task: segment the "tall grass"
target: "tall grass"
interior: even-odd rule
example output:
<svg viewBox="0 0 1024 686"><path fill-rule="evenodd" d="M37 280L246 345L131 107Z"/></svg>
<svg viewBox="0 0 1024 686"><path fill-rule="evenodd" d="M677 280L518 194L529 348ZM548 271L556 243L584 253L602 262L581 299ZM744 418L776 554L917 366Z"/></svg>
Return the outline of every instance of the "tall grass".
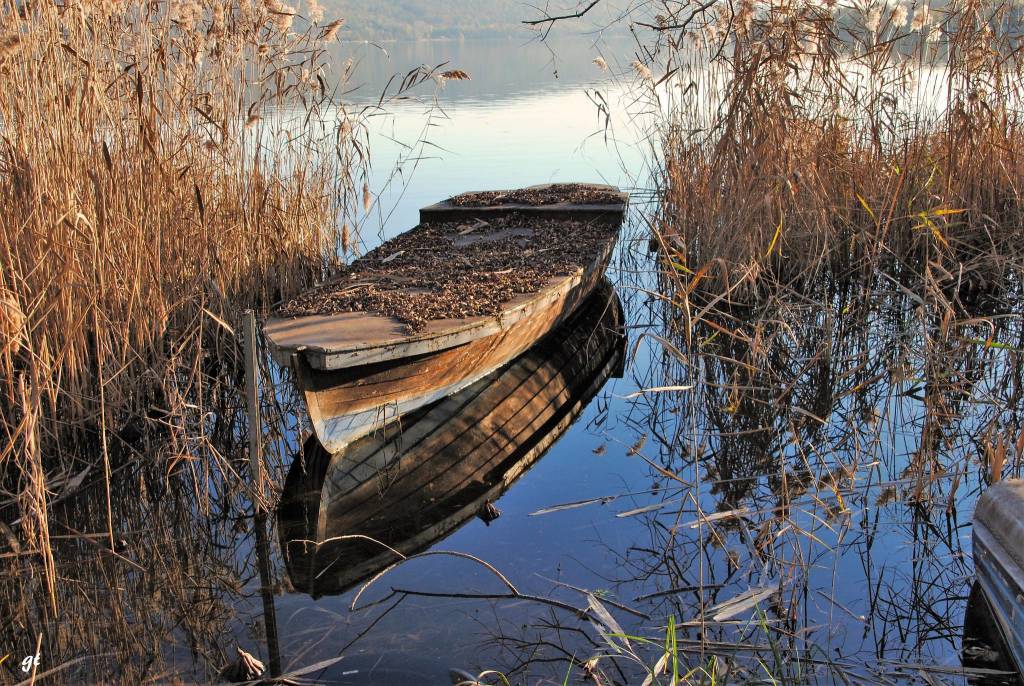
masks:
<svg viewBox="0 0 1024 686"><path fill-rule="evenodd" d="M325 20L315 1L301 12L276 0L254 3L248 0L4 2L0 5L0 349L0 473L8 512L15 509L25 551L48 555L47 505L59 495L59 479L79 475L88 464L109 474L119 456L139 456L173 465L191 460L212 432L228 430L207 405L241 387L232 324L243 307L259 306L299 291L336 263L345 219L358 204L355 179L365 158L360 125L333 96L341 75L331 73L325 61L326 44L335 39L341 22ZM144 439L157 431L164 438L157 445Z"/></svg>
<svg viewBox="0 0 1024 686"><path fill-rule="evenodd" d="M973 289L1006 284L1010 264L1019 265L1023 206L1024 158L1017 143L1024 131L1022 119L1021 9L1017 4L984 0L954 0L940 10L919 1L905 3L778 0L711 3L659 2L660 14L648 27L655 37L645 51L655 70L648 89L664 112L661 232L685 281L708 280L742 290L775 281L815 277L824 267L844 273L873 270L889 259L923 271L931 265L943 281L955 282L969 272Z"/></svg>

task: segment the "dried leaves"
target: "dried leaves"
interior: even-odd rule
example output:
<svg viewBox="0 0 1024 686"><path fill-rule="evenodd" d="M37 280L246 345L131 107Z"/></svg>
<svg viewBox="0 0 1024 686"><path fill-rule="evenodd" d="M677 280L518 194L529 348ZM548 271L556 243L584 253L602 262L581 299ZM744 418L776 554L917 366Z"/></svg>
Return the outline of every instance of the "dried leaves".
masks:
<svg viewBox="0 0 1024 686"><path fill-rule="evenodd" d="M622 195L617 191L604 187L585 184L566 183L506 191L485 191L460 194L450 199L450 204L461 207L481 207L508 204L517 204L535 206L542 206L565 203L588 205L601 205L623 203Z"/></svg>
<svg viewBox="0 0 1024 686"><path fill-rule="evenodd" d="M304 293L282 306L278 314L289 316L365 311L398 318L414 330L420 330L429 320L498 314L515 295L535 292L552 277L570 274L591 261L616 233L615 223L526 218L514 214L495 219L467 235L461 222L425 224L392 239L342 270L332 281Z"/></svg>

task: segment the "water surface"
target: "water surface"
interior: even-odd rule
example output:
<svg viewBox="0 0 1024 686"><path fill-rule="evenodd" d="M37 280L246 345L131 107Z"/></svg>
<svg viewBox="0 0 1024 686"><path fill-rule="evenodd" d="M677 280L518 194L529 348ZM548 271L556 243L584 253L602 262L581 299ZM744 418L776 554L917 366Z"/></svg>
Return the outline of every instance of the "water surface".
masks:
<svg viewBox="0 0 1024 686"><path fill-rule="evenodd" d="M428 550L458 553L420 557L390 571L360 594L361 579L317 585L289 576L275 522L267 540L278 648L285 671L332 660L306 677L337 684L448 683L451 668L474 674L493 668L524 684L578 682L593 656L608 683L640 683L659 657L671 617L683 672L699 667L718 675L718 683L964 683L960 650L971 583L970 518L974 499L985 483L984 443L1001 432L1019 435L1021 325L1017 315L950 325L890 284L875 288L825 281L765 304L710 308L693 293L689 311L677 303L689 280L664 273L649 248L647 222L652 146L645 107L619 78L634 55L624 40L543 45L513 42L426 43L352 47L365 83L349 97L353 107L369 106L392 73L445 62L470 72L473 80L426 87L370 118L374 204L360 226L364 249L415 224L418 208L463 191L510 188L556 180L616 183L635 197L609 277L625 316L624 369L604 375L556 431L523 434L547 441L493 501L498 519L463 518L426 540ZM159 654L172 666L147 678L207 681L238 647L266 659L267 632L248 498L185 461L206 499L183 496L164 475L127 468L115 485L115 519L128 547L118 558L81 542L55 544L71 615L111 623L104 633L70 623L44 642L53 661L91 654L99 667L79 672L88 682ZM278 498L303 437L300 405L275 415L268 466ZM55 512L54 524L88 532L106 530L98 496ZM211 418L217 448L244 465L244 441ZM622 631L654 641L624 640L592 606L605 608ZM36 633L20 626L18 643L34 644ZM609 75L590 62L600 54L613 66ZM412 516L407 531L432 523ZM386 493L388 469L376 477Z"/></svg>

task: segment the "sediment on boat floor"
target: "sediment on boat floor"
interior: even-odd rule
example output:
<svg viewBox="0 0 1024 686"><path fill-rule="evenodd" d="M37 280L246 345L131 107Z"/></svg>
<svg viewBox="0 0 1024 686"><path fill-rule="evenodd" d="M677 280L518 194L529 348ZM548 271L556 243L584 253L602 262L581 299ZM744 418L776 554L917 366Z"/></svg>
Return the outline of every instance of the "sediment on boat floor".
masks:
<svg viewBox="0 0 1024 686"><path fill-rule="evenodd" d="M609 205L623 203L623 196L618 190L585 184L567 183L569 184L554 184L543 186L505 191L485 191L464 193L453 197L448 201L455 207L485 207L506 204L516 204L532 206L541 206L566 203L580 205Z"/></svg>
<svg viewBox="0 0 1024 686"><path fill-rule="evenodd" d="M568 275L590 262L616 234L617 222L528 217L514 213L487 221L443 222L422 224L388 241L342 269L335 277L278 307L277 315L287 317L362 311L398 318L413 331L420 330L427 321L498 314L515 295L537 292L552 277Z"/></svg>

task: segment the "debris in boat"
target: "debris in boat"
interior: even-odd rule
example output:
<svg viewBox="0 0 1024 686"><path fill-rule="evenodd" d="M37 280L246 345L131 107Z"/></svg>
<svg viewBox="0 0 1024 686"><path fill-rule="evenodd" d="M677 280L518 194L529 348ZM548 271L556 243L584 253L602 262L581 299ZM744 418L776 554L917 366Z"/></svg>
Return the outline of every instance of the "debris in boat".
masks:
<svg viewBox="0 0 1024 686"><path fill-rule="evenodd" d="M489 222L481 219L478 219L474 224L465 226L465 228L460 227L459 235L462 236L467 234L478 229L489 225Z"/></svg>
<svg viewBox="0 0 1024 686"><path fill-rule="evenodd" d="M566 183L506 191L485 191L460 194L450 199L452 205L460 207L483 207L507 204L516 204L534 206L540 206L567 203L582 205L618 204L623 202L621 193L607 188L596 188L587 184Z"/></svg>
<svg viewBox="0 0 1024 686"><path fill-rule="evenodd" d="M481 235L466 236L463 232L453 240L453 247L460 248L475 244L488 242L495 243L493 242L516 243L519 247L526 248L529 244L529 240L533 235L533 231L528 228L515 228Z"/></svg>
<svg viewBox="0 0 1024 686"><path fill-rule="evenodd" d="M510 214L470 227L457 221L422 224L376 248L343 269L332 280L301 294L278 309L279 316L290 317L364 311L397 318L413 332L422 330L427 321L499 314L515 295L535 293L552 278L571 274L617 232L617 223L530 217Z"/></svg>
<svg viewBox="0 0 1024 686"><path fill-rule="evenodd" d="M493 520L495 520L501 516L501 511L489 500L485 500L485 501L478 512L478 516L488 527Z"/></svg>
<svg viewBox="0 0 1024 686"><path fill-rule="evenodd" d="M238 683L256 680L260 678L265 670L264 664L253 656L237 646L238 659L234 662L221 669L220 676L225 680L232 683Z"/></svg>

